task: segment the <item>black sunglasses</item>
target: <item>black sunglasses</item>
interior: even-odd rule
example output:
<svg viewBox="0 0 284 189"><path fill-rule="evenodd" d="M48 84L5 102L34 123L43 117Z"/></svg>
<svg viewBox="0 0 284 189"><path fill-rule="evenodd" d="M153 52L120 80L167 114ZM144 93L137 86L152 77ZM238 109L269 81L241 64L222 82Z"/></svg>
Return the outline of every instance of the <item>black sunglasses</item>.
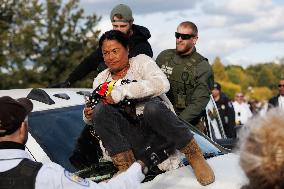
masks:
<svg viewBox="0 0 284 189"><path fill-rule="evenodd" d="M278 87L284 87L284 83L283 85L279 84Z"/></svg>
<svg viewBox="0 0 284 189"><path fill-rule="evenodd" d="M183 34L176 32L175 31L175 35L176 39L182 38L180 39L184 40L188 40L192 38L193 37L195 37L195 35L187 34Z"/></svg>

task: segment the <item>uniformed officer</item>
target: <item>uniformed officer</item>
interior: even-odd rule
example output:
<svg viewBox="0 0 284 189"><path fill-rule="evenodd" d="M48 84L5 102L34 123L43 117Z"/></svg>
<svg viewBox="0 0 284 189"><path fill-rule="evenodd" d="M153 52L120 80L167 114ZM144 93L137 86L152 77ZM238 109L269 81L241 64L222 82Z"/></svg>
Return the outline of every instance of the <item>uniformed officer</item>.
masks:
<svg viewBox="0 0 284 189"><path fill-rule="evenodd" d="M235 121L235 112L233 106L231 102L224 93L221 92L221 86L219 83L215 82L214 85L214 87L212 91L212 95L217 106L221 119L225 132L226 136L229 138L236 138Z"/></svg>
<svg viewBox="0 0 284 189"><path fill-rule="evenodd" d="M143 164L141 161L133 163L129 169L106 183L104 182L96 183L86 179L83 179L69 172L59 165L55 163L42 164L37 162L32 161L30 155L25 150L25 146L28 136L27 114L31 112L33 105L29 99L25 98L21 98L16 100L7 96L0 97L0 189L31 189L33 188L38 189L42 188L51 189L65 189L63 188L70 189L91 188L102 189L107 188L109 189L114 188L118 189L131 188L135 189L140 188L140 184L144 177L141 169Z"/></svg>
<svg viewBox="0 0 284 189"><path fill-rule="evenodd" d="M186 21L179 24L175 33L176 41L176 49L169 49L161 52L158 56L156 61L170 81L171 89L167 94L169 98L174 106L177 113L181 118L194 125L198 124L202 115L205 115L205 108L208 102L212 87L214 82L212 69L206 58L205 58L196 51L195 45L198 39L198 31L197 27L193 22Z"/></svg>

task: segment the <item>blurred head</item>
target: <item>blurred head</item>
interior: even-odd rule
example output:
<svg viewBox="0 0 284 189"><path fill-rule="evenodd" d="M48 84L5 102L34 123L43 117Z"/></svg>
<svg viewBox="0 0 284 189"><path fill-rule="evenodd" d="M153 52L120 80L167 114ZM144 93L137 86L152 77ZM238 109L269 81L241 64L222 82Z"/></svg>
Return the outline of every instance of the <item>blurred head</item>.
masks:
<svg viewBox="0 0 284 189"><path fill-rule="evenodd" d="M114 30L118 30L128 35L128 36L131 35L132 31L132 25L134 20L132 16L132 12L130 8L126 5L122 4L119 4L113 8L110 15L110 19Z"/></svg>
<svg viewBox="0 0 284 189"><path fill-rule="evenodd" d="M284 96L284 77L282 80L282 77L279 81L278 85L279 95Z"/></svg>
<svg viewBox="0 0 284 189"><path fill-rule="evenodd" d="M101 36L101 37L99 41L99 45L102 50L104 61L107 66L110 70L112 73L118 72L125 68L129 63L128 62L128 37L123 33L117 30L111 30L106 32Z"/></svg>
<svg viewBox="0 0 284 189"><path fill-rule="evenodd" d="M239 103L242 103L244 99L244 97L243 93L239 92L235 94L235 101Z"/></svg>
<svg viewBox="0 0 284 189"><path fill-rule="evenodd" d="M198 31L197 27L194 23L187 21L179 24L179 25L177 28L177 32L175 33L176 41L176 50L178 54L185 55L191 53L193 50L198 38Z"/></svg>
<svg viewBox="0 0 284 189"><path fill-rule="evenodd" d="M284 188L284 125L283 118L284 112L276 109L272 109L263 117L258 117L253 119L247 123L247 129L249 130L244 131L242 136L240 140L242 142L240 148L240 164L243 169L249 180L249 184L242 188L261 189L277 189Z"/></svg>
<svg viewBox="0 0 284 189"><path fill-rule="evenodd" d="M219 83L215 82L213 86L212 95L213 96L215 100L219 97L220 97L221 91L221 85Z"/></svg>
<svg viewBox="0 0 284 189"><path fill-rule="evenodd" d="M32 111L33 107L33 106L32 102L28 99L26 98L14 99L8 96L2 96L4 97L0 97L0 141L12 141L24 144L26 143L28 135L27 122L27 118L28 114Z"/></svg>

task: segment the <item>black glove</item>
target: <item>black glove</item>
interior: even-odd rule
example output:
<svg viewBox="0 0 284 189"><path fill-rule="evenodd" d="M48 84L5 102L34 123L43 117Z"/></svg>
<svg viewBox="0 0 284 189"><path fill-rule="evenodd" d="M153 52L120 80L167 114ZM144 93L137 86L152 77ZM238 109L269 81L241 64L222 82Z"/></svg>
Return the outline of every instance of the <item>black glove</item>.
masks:
<svg viewBox="0 0 284 189"><path fill-rule="evenodd" d="M69 81L65 81L63 82L49 85L48 88L67 88L71 86L71 83Z"/></svg>

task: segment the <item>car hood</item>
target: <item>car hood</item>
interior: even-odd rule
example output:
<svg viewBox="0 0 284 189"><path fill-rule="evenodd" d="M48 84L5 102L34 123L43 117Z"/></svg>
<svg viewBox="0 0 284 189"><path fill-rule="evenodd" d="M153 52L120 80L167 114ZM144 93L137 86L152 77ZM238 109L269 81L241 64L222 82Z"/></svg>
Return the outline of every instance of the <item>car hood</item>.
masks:
<svg viewBox="0 0 284 189"><path fill-rule="evenodd" d="M247 180L244 173L239 165L239 155L231 153L222 155L208 159L207 161L210 165L214 171L215 175L215 182L207 186L203 186L199 184L194 175L192 168L189 166L184 167L161 174L156 177L152 181L148 182L142 184L142 189L154 188L157 189L183 189L187 188L196 189L238 189L245 184Z"/></svg>

